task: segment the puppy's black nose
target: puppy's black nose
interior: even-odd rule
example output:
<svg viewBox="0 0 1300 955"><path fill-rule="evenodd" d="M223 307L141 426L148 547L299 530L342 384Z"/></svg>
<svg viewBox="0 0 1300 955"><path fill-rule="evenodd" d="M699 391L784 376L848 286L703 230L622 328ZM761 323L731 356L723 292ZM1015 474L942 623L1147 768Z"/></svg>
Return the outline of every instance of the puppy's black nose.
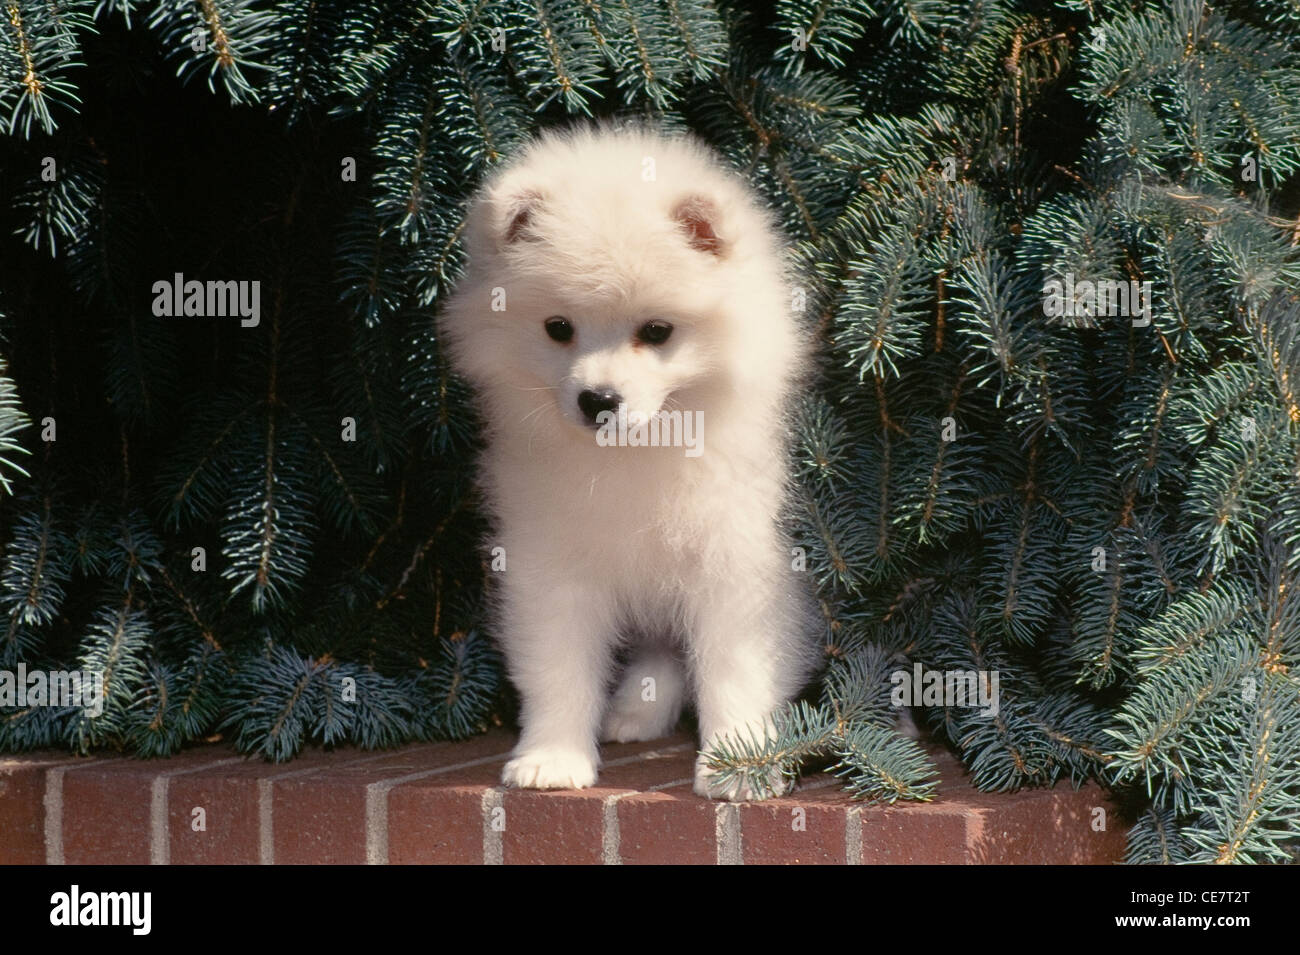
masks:
<svg viewBox="0 0 1300 955"><path fill-rule="evenodd" d="M602 411L616 412L619 405L622 401L621 396L610 388L598 386L596 390L583 390L578 397L578 404L588 424L595 426L599 424L598 416Z"/></svg>

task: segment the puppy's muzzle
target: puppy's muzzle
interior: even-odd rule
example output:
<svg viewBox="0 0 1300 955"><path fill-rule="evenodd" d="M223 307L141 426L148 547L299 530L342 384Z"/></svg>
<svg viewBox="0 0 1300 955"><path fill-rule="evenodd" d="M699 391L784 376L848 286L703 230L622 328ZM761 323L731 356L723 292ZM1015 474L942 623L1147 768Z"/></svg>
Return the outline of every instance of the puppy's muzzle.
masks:
<svg viewBox="0 0 1300 955"><path fill-rule="evenodd" d="M586 423L592 427L597 427L600 423L597 417L603 412L616 412L623 399L617 392L607 386L598 386L594 389L582 391L578 397L577 402Z"/></svg>

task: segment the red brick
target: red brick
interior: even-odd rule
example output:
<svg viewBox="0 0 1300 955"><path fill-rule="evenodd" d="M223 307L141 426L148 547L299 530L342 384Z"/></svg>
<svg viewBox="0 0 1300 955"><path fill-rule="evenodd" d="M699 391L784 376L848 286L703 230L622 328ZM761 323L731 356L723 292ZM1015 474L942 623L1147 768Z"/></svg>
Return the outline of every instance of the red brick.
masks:
<svg viewBox="0 0 1300 955"><path fill-rule="evenodd" d="M512 790L504 793L505 828L502 834L503 861L507 864L601 864L603 860L604 799L620 791L606 788L589 788L577 792Z"/></svg>
<svg viewBox="0 0 1300 955"><path fill-rule="evenodd" d="M421 760L399 773L387 765L378 768L385 770L366 785L378 784L374 797L382 801L382 811L386 814L387 846L377 846L381 861L397 864L481 864L483 855L482 795L495 785L514 740L513 735L497 731L459 743L420 748L423 754Z"/></svg>
<svg viewBox="0 0 1300 955"><path fill-rule="evenodd" d="M302 776L291 776L272 782L274 853L276 863L295 864L362 864L366 862L366 788L370 784L417 772L437 768L458 760L474 746L462 749L450 743L430 746L408 747L385 753L371 754L329 767L329 771Z"/></svg>
<svg viewBox="0 0 1300 955"><path fill-rule="evenodd" d="M757 803L741 804L740 809L743 860L747 864L844 864L846 860L847 815L853 801L833 785L822 788L798 790L789 797ZM820 782L823 777L814 777L806 782ZM794 828L797 821L801 828Z"/></svg>
<svg viewBox="0 0 1300 955"><path fill-rule="evenodd" d="M950 799L931 803L912 803L889 805L863 805L860 810L862 841L862 864L959 864L968 862L969 821L965 810Z"/></svg>
<svg viewBox="0 0 1300 955"><path fill-rule="evenodd" d="M199 746L184 750L168 760L142 760L120 757L103 758L92 762L71 762L62 778L62 825L64 861L70 864L148 864L151 860L151 816L153 783L157 776L205 765L231 755L225 747Z"/></svg>
<svg viewBox="0 0 1300 955"><path fill-rule="evenodd" d="M689 784L662 791L629 795L616 803L620 830L620 855L623 864L717 864L716 829L716 804L694 794Z"/></svg>
<svg viewBox="0 0 1300 955"><path fill-rule="evenodd" d="M483 795L497 784L501 767L508 757L503 753L499 762L397 784L388 792L388 858L392 864L481 864L483 860Z"/></svg>
<svg viewBox="0 0 1300 955"><path fill-rule="evenodd" d="M168 803L169 857L172 864L258 864L260 853L258 775L268 772L265 764L252 763L243 765L228 765L174 778L169 782ZM192 828L194 808L203 808L205 829L197 832Z"/></svg>
<svg viewBox="0 0 1300 955"><path fill-rule="evenodd" d="M69 864L148 864L150 860L150 820L152 773L162 767L157 763L147 764L124 758L111 758L67 769L62 778L62 829L64 861Z"/></svg>
<svg viewBox="0 0 1300 955"><path fill-rule="evenodd" d="M1050 792L1027 790L1000 798L995 806L972 815L972 829L969 861L981 864L1107 864L1122 858L1126 843L1126 826L1117 819L1099 787L1091 783L1075 792L1066 783L1060 783ZM1098 807L1106 808L1105 831L1093 831L1094 811Z"/></svg>
<svg viewBox="0 0 1300 955"><path fill-rule="evenodd" d="M257 757L210 766L169 779L167 804L170 862L177 864L257 864L260 860L260 782L288 774L299 774L330 769L357 756L358 750L330 751L308 749L290 763L274 764ZM204 808L206 830L197 832L191 827L194 807ZM228 747L222 747L220 755L235 756Z"/></svg>
<svg viewBox="0 0 1300 955"><path fill-rule="evenodd" d="M0 759L0 864L42 864L47 860L44 833L44 813L45 773L48 763L27 757L23 759Z"/></svg>
<svg viewBox="0 0 1300 955"><path fill-rule="evenodd" d="M605 803L610 796L622 796L693 776L695 749L675 739L625 744L606 744L602 749L603 762L596 786L578 791L546 791L512 790L504 793L505 829L502 835L503 861L507 864L601 864L604 855Z"/></svg>
<svg viewBox="0 0 1300 955"><path fill-rule="evenodd" d="M607 841L606 817L617 818L617 862L715 864L719 818L725 822L726 862L807 864L844 862L851 831L861 833L862 863L1112 863L1122 858L1127 823L1111 818L1104 832L1093 832L1094 807L1109 806L1097 785L1003 794L973 791L959 763L947 753L934 754L941 776L936 800L926 804L868 805L850 801L837 782L818 788L816 776L786 799L722 808L693 794L694 741L682 736L648 743L605 746L598 786L580 792L501 791L499 773L515 740L514 734L497 731L464 743L411 746L385 753L307 751L288 765L234 759L229 745L193 747L165 762L107 758L90 761L54 754L0 760L0 862L39 862L46 857L44 803L50 769L62 769L62 857L72 863L143 863L151 860L151 810L156 779L166 775L168 859L178 863L253 863L262 859L261 792L270 792L275 862L479 863L483 860L485 795L506 809L506 827L498 836L488 832L488 845L506 863L601 863L615 844ZM195 833L190 825L194 806L206 810L207 831ZM794 810L803 810L804 829L793 829Z"/></svg>

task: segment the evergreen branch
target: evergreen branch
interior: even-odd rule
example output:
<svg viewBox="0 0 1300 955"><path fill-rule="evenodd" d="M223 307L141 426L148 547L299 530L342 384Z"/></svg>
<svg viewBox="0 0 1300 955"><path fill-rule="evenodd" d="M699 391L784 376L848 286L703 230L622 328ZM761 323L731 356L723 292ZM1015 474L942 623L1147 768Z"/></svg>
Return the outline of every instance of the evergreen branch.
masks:
<svg viewBox="0 0 1300 955"><path fill-rule="evenodd" d="M13 479L9 472L15 472L28 479L30 475L13 457L14 453L31 454L29 450L15 439L15 435L31 427L31 422L21 405L16 385L8 374L7 362L0 356L0 487L7 496L14 493Z"/></svg>
<svg viewBox="0 0 1300 955"><path fill-rule="evenodd" d="M66 75L68 71L82 66L80 45L74 31L92 29L93 0L70 0L57 4L25 0L7 0L0 9L4 20L0 25L0 133L30 138L34 125L47 135L54 133L58 126L54 109L75 108L81 101L74 84Z"/></svg>
<svg viewBox="0 0 1300 955"><path fill-rule="evenodd" d="M262 98L244 71L268 70L272 56L266 40L280 25L280 10L254 7L253 0L160 0L149 19L149 26L159 32L172 57L180 60L176 75L186 80L206 71L208 89L215 93L215 80L219 78L232 103L253 103Z"/></svg>
<svg viewBox="0 0 1300 955"><path fill-rule="evenodd" d="M936 794L938 773L930 759L916 743L885 728L859 724L834 741L834 752L839 761L830 769L834 774L847 780L846 789L853 798L893 803L901 799L925 802L932 800Z"/></svg>

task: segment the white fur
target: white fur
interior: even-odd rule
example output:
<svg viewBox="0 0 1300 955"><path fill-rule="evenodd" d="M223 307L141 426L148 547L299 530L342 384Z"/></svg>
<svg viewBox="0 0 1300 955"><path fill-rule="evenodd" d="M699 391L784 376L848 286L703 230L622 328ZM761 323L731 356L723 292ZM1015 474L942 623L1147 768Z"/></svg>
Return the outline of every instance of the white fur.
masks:
<svg viewBox="0 0 1300 955"><path fill-rule="evenodd" d="M442 312L439 327L454 366L476 388L487 431L480 475L496 528L488 546L505 548L506 570L494 576L497 633L522 704L520 742L502 777L510 786L580 788L595 781L599 738L625 741L656 738L672 731L688 692L695 703L704 748L720 734L765 731L771 713L806 682L818 656L810 602L778 524L788 481L785 444L787 404L806 367L807 342L793 314L778 232L749 189L696 142L643 129L588 128L542 136L480 190L467 217L468 270ZM602 447L581 420L576 395L595 385L612 385L635 412L679 409L703 413L703 453L689 457L681 447ZM684 200L701 200L722 247L718 253L693 246L674 212ZM718 785L701 764L695 790L723 798L761 798L762 793ZM654 347L633 339L648 319L669 321L675 327L668 342ZM542 323L555 314L569 318L577 332L564 346L548 338ZM619 651L631 658L610 696Z"/></svg>

